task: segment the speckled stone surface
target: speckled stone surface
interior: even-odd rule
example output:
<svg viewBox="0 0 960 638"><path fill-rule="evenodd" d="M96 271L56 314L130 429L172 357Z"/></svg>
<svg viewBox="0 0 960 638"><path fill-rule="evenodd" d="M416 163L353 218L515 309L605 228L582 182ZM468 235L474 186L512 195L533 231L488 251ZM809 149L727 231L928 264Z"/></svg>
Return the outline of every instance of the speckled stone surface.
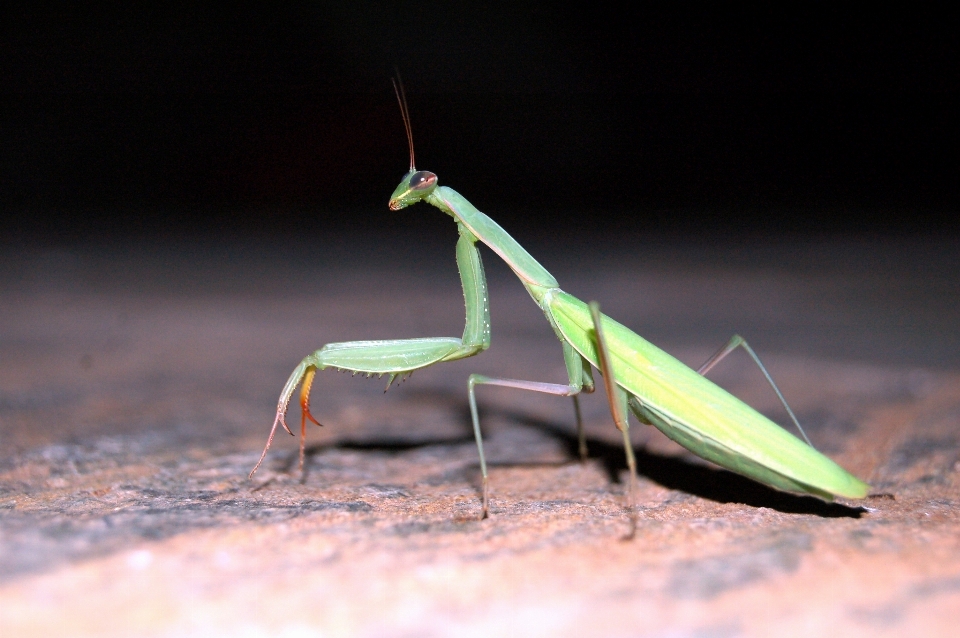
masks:
<svg viewBox="0 0 960 638"><path fill-rule="evenodd" d="M735 331L745 336L764 359L817 446L874 487L869 499L832 503L781 494L698 460L649 427L633 426L640 469L637 537L623 542L625 463L601 393L583 399L591 458L578 462L570 401L502 389L479 390L492 487L492 517L479 522L479 469L467 411L465 383L470 372L552 381L564 379L559 347L535 305L490 251L485 252L493 309L493 347L482 356L422 371L384 395L382 382L328 372L318 375L312 405L326 428L310 427L305 474L296 471L296 440L282 435L253 481L246 477L261 452L281 384L302 356L329 341L461 334L463 313L450 237L382 243L340 237L323 244L192 243L0 250L0 633L4 636L448 636L669 636L956 635L960 611L960 246L947 240L602 243L587 239L574 263L549 246L533 252L573 295L600 300L608 313L692 365L698 365ZM745 357L733 356L710 376L782 423L776 399Z"/></svg>

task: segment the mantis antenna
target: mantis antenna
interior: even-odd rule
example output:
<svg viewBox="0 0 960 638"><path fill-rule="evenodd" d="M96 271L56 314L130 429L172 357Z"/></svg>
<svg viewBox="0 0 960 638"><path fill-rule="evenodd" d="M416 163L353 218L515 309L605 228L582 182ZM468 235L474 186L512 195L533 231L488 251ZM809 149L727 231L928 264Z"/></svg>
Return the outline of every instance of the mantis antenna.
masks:
<svg viewBox="0 0 960 638"><path fill-rule="evenodd" d="M404 123L408 140L410 159L410 172L415 172L415 167L414 148L412 136L412 131L409 113L402 80L398 71L396 79L391 78L392 83L397 97Z"/></svg>

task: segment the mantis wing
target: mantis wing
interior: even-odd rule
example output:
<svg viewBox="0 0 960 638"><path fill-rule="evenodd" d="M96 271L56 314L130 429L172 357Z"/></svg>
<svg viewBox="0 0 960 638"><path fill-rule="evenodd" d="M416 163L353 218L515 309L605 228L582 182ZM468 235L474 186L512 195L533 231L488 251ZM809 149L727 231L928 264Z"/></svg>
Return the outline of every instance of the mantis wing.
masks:
<svg viewBox="0 0 960 638"><path fill-rule="evenodd" d="M830 459L791 434L737 398L616 321L604 316L602 325L612 358L611 365L616 382L631 395L630 406L640 418L650 422L670 438L696 454L721 466L783 491L815 495L825 500L832 500L833 496L860 498L866 496L869 487ZM585 303L562 291L548 292L545 305L563 335L581 355L594 365L598 363L590 311Z"/></svg>

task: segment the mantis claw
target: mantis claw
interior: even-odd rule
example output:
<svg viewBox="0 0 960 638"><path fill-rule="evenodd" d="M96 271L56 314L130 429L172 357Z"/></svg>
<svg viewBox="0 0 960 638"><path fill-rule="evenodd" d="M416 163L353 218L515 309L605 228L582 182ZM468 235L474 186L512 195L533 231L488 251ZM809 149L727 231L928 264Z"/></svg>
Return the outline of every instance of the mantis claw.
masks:
<svg viewBox="0 0 960 638"><path fill-rule="evenodd" d="M298 379L292 377L293 387L282 395L278 404L275 418L266 444L258 461L248 476L250 480L261 465L272 443L279 424L290 436L295 435L286 423L285 416L290 396ZM300 458L300 469L302 473L305 451L304 447L306 424L307 418L317 425L322 426L309 411L309 393L316 371L316 367L310 366L307 370L302 379L301 404L303 409L301 427Z"/></svg>
<svg viewBox="0 0 960 638"><path fill-rule="evenodd" d="M305 420L308 419L315 424L322 427L322 424L318 422L316 418L310 413L309 406L309 396L317 368L313 366L307 368L302 380L300 402L303 416L302 423L303 434L305 434Z"/></svg>
<svg viewBox="0 0 960 638"><path fill-rule="evenodd" d="M308 405L302 403L302 417L305 427L305 421L308 420L314 424L323 428L323 424L321 423L310 413Z"/></svg>
<svg viewBox="0 0 960 638"><path fill-rule="evenodd" d="M292 436L294 436L292 431L285 422L285 410L278 410L277 416L276 416L273 428L275 429L278 422L286 431L286 432Z"/></svg>

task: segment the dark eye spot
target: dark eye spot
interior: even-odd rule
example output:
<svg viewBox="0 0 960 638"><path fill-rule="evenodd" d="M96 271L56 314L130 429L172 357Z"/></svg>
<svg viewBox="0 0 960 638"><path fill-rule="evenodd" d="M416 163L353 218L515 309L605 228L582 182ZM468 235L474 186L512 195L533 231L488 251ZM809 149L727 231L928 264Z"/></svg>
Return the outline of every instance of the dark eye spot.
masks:
<svg viewBox="0 0 960 638"><path fill-rule="evenodd" d="M409 185L411 189L418 190L423 190L429 188L435 184L437 179L436 175L428 171L418 171L410 178Z"/></svg>

